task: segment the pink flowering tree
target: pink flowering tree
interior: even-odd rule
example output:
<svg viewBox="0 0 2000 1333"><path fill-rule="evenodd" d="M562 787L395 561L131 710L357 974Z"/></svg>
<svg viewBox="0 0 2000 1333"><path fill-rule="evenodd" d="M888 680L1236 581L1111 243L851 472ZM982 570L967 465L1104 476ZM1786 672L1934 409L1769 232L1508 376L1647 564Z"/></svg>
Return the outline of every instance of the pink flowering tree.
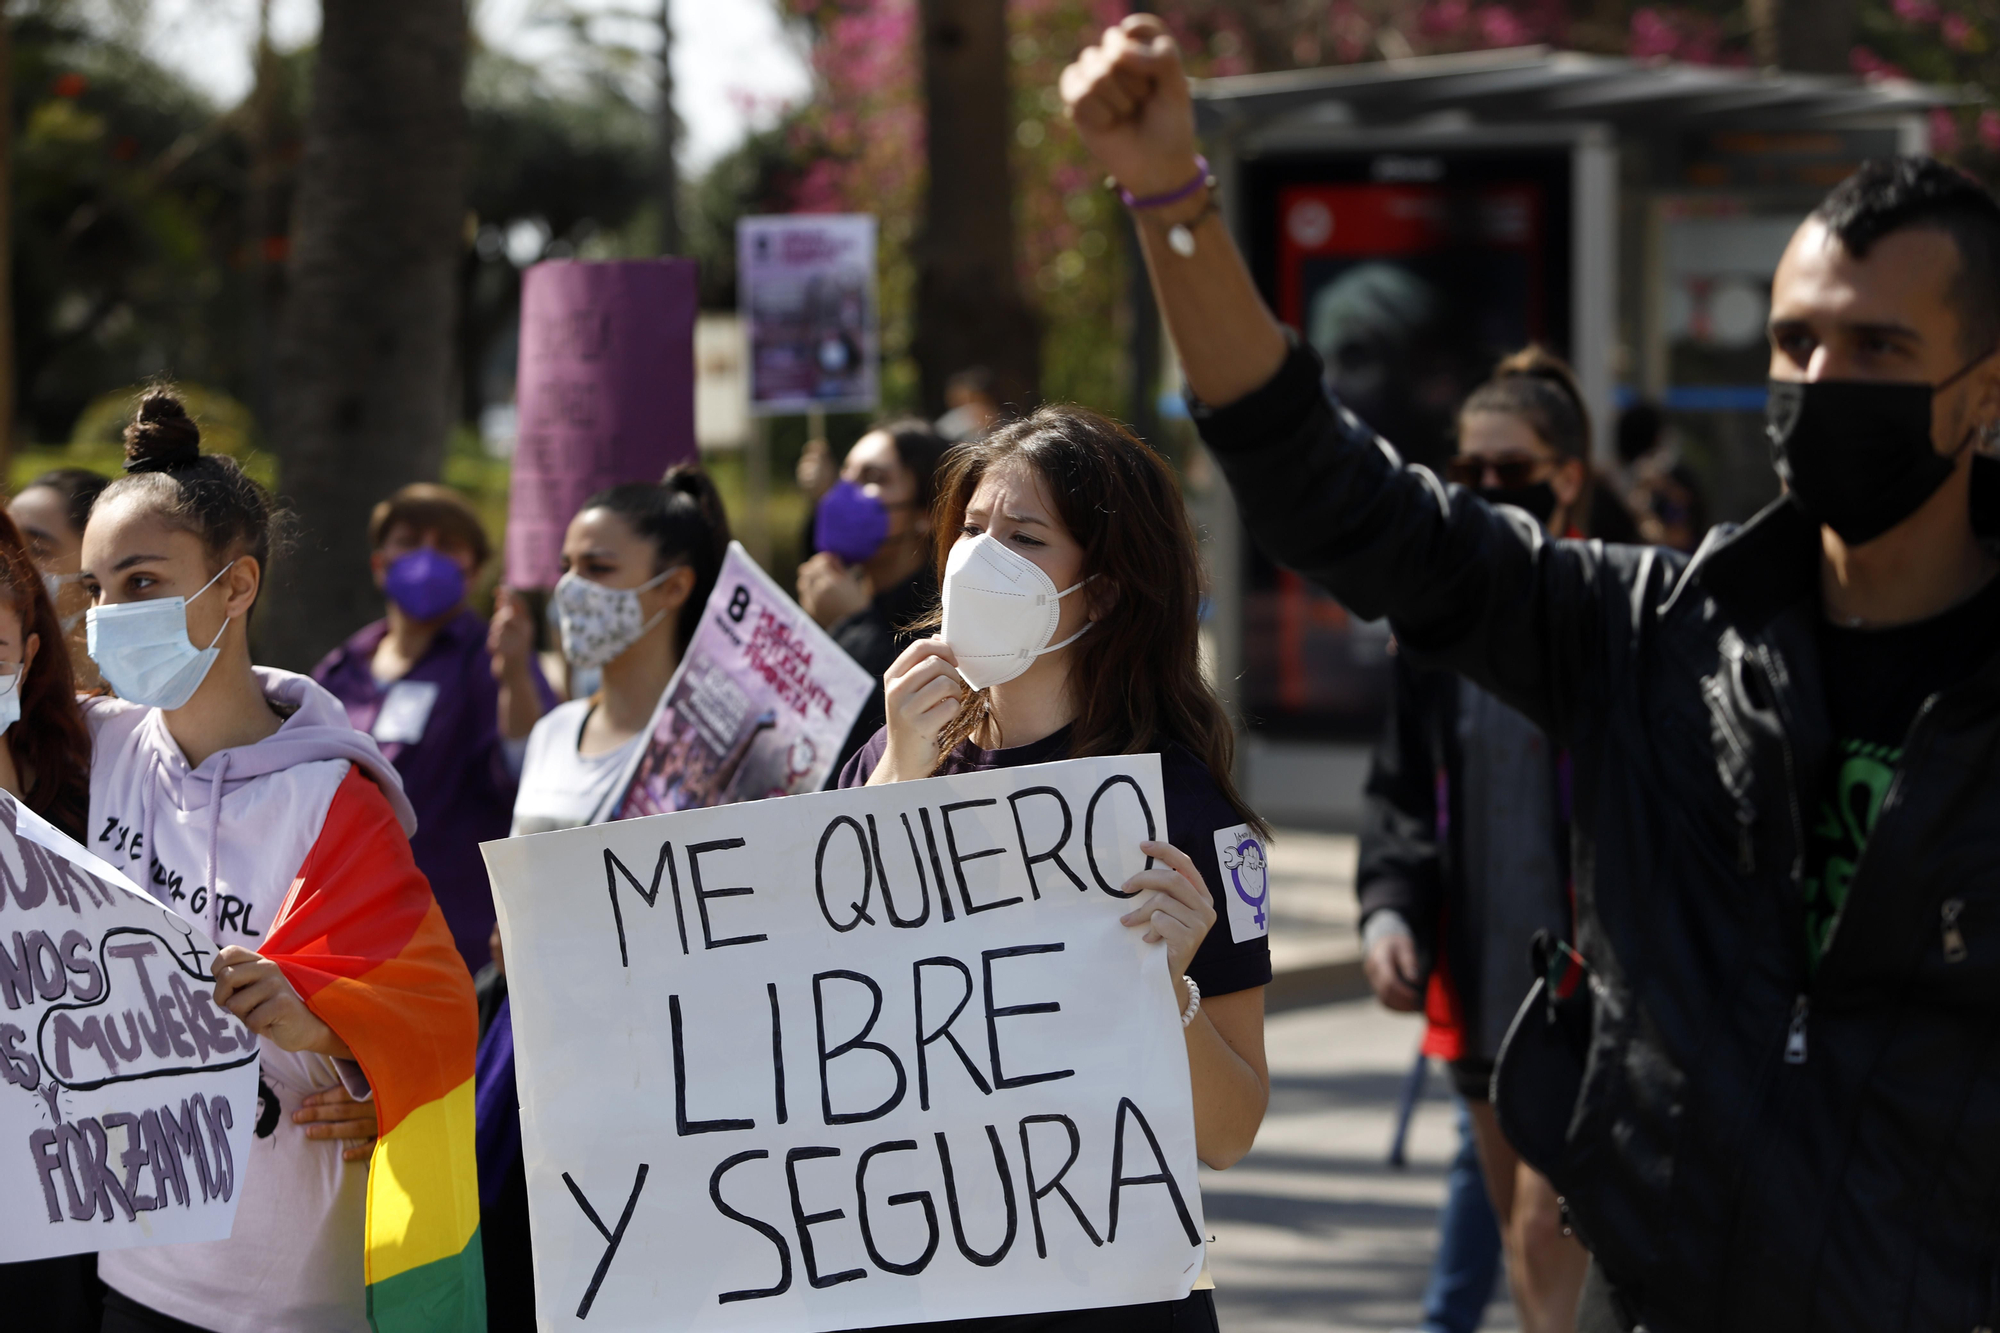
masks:
<svg viewBox="0 0 2000 1333"><path fill-rule="evenodd" d="M1859 41L1852 52L1853 71L1871 79L1911 78L1963 89L1970 100L1961 107L1933 112L1930 126L1933 151L1992 183L2000 180L2000 114L1991 103L2000 84L2000 9L1979 0L1873 0L1864 7Z"/></svg>
<svg viewBox="0 0 2000 1333"><path fill-rule="evenodd" d="M1121 211L1064 120L1055 88L1057 75L1084 42L1128 11L1126 0L1009 0L1013 189L1020 283L1042 318L1042 395L1126 413L1124 362L1130 263ZM1156 0L1198 75L1223 75L1545 43L1636 58L1741 65L1753 63L1754 34L1743 0L1632 3L1623 0ZM914 269L907 250L922 228L924 119L917 40L917 0L778 0L813 28L815 101L790 123L799 165L796 208L867 211L881 218L887 386L895 402L914 404ZM1866 78L1909 77L1980 88L2000 85L2000 6L1993 0L1862 0L1851 67ZM1935 148L1983 175L2000 174L2000 110L1970 104L1933 118Z"/></svg>

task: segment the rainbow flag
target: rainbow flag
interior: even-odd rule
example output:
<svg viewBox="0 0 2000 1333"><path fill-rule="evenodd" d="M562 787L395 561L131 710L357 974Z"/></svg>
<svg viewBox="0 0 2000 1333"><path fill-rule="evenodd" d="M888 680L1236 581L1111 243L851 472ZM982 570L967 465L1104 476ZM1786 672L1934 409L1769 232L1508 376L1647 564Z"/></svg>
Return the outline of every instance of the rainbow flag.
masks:
<svg viewBox="0 0 2000 1333"><path fill-rule="evenodd" d="M375 1093L380 1134L370 1162L365 1259L368 1315L377 1333L482 1333L486 1325L474 1124L474 1062L478 1021L471 982L448 928L385 798L357 767L337 790L319 836L264 942L262 954L279 965L304 1000L353 1050Z"/></svg>

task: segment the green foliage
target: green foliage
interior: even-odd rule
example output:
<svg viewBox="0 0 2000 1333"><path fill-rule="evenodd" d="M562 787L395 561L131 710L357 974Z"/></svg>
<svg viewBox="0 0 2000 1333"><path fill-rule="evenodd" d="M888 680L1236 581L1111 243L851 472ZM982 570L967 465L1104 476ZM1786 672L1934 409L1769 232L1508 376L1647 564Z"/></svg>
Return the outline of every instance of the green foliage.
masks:
<svg viewBox="0 0 2000 1333"><path fill-rule="evenodd" d="M773 128L749 134L740 146L716 160L684 193L684 253L700 263L701 307L720 310L737 308L735 223L742 217L790 211L803 168L793 142L796 130L790 116Z"/></svg>
<svg viewBox="0 0 2000 1333"><path fill-rule="evenodd" d="M653 117L632 103L619 84L607 77L590 78L577 87L557 88L532 67L501 53L483 49L472 57L466 93L471 152L467 205L480 220L502 223L535 217L544 221L553 241L580 244L597 230L614 230L627 224L656 191L658 176Z"/></svg>
<svg viewBox="0 0 2000 1333"><path fill-rule="evenodd" d="M130 423L137 400L148 385L141 383L104 393L90 403L77 418L68 442L57 445L32 445L16 451L11 461L9 482L15 491L43 472L56 467L76 465L114 477L122 471L124 428ZM176 382L174 388L201 430L203 451L227 454L243 464L245 471L269 489L276 486L276 458L258 447L254 416L245 405L221 390L193 382Z"/></svg>
<svg viewBox="0 0 2000 1333"><path fill-rule="evenodd" d="M83 407L106 389L166 371L242 393L241 286L236 268L242 235L246 157L222 118L186 85L127 45L102 39L68 18L62 7L42 5L14 18L14 117L18 127L14 183L14 311L21 410L31 436L60 440Z"/></svg>

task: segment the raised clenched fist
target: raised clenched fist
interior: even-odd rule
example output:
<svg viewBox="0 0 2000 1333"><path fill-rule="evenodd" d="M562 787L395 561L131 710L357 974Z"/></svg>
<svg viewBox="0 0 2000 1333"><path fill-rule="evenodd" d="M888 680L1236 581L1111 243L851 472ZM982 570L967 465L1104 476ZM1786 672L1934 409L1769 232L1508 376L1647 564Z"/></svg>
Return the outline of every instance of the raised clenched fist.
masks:
<svg viewBox="0 0 2000 1333"><path fill-rule="evenodd" d="M1141 198L1169 193L1188 184L1197 174L1192 102L1177 43L1156 16L1132 14L1083 51L1059 78L1068 114L1094 157L1126 190Z"/></svg>

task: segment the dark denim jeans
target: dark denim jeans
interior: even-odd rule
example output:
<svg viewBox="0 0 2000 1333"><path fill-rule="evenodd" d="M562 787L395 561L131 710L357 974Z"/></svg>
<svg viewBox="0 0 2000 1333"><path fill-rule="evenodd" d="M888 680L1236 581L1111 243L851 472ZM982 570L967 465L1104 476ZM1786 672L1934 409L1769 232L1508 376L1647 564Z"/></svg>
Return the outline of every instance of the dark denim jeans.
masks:
<svg viewBox="0 0 2000 1333"><path fill-rule="evenodd" d="M1456 1104L1460 1146L1447 1174L1447 1197L1439 1219L1439 1245L1424 1299L1424 1333L1475 1333L1492 1296L1500 1267L1501 1241L1480 1168L1468 1110L1462 1100Z"/></svg>

